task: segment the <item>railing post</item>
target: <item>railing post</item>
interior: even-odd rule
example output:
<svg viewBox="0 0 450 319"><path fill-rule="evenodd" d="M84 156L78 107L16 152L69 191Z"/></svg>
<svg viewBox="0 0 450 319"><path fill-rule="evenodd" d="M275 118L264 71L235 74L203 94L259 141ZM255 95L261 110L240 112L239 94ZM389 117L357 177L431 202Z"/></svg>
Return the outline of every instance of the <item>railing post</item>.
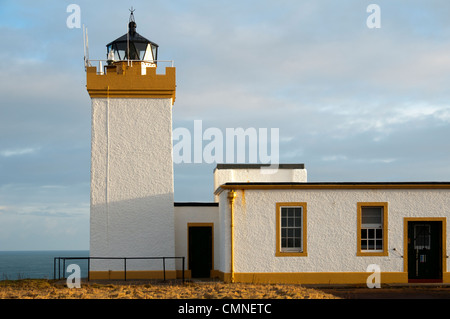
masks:
<svg viewBox="0 0 450 319"><path fill-rule="evenodd" d="M162 257L163 261L163 270L164 282L166 280L165 271L165 257Z"/></svg>
<svg viewBox="0 0 450 319"><path fill-rule="evenodd" d="M90 257L88 257L88 265L87 269L88 267L87 272L87 280L90 281Z"/></svg>
<svg viewBox="0 0 450 319"><path fill-rule="evenodd" d="M127 278L127 274L126 276L127 272L126 263L127 258L125 256L124 258L124 278L126 282Z"/></svg>
<svg viewBox="0 0 450 319"><path fill-rule="evenodd" d="M185 282L185 258L183 255L182 260L182 281L184 285Z"/></svg>

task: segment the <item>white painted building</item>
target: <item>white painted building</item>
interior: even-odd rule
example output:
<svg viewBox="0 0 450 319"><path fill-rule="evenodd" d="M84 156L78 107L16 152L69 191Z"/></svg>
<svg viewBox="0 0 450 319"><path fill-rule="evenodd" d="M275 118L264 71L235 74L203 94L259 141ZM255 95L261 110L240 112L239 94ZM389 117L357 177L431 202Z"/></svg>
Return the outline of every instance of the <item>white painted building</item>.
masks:
<svg viewBox="0 0 450 319"><path fill-rule="evenodd" d="M90 253L92 257L136 257L175 256L174 219L174 198L172 148L172 108L175 98L175 67L167 67L164 74L156 74L157 45L136 33L136 25L131 14L129 25L129 34L121 37L107 45L109 61L105 68L99 70L95 67L87 66L87 89L92 101L91 186L91 214ZM125 266L121 259L108 259L104 260L93 260L90 269L93 277L113 277L122 274ZM127 265L127 270L131 270L130 276L161 276L162 262L158 260L130 260ZM168 260L167 268L174 268L174 260ZM175 275L174 271L168 275Z"/></svg>
<svg viewBox="0 0 450 319"><path fill-rule="evenodd" d="M342 283L366 283L369 274L367 270L380 269L382 283L404 283L412 281L450 282L447 260L448 238L447 218L450 214L450 183L309 183L304 164L280 164L276 172L268 175L263 164L218 164L213 175L215 201L210 203L174 203L172 144L172 110L176 88L174 67L166 67L164 74L156 73L157 45L136 33L134 19L130 19L130 34L108 44L108 65L103 69L87 66L87 88L92 100L91 228L90 239L90 253L92 258L103 257L91 261L90 278L124 278L126 269L126 278L179 278L182 274L182 262L171 257L184 257L186 277L216 277L226 281L249 282ZM160 259L143 259L149 257L167 257L163 264ZM128 60L133 54L135 61Z"/></svg>
<svg viewBox="0 0 450 319"><path fill-rule="evenodd" d="M318 284L341 283L366 283L369 265L378 265L381 272L381 283L434 282L450 282L447 261L448 242L447 219L450 214L450 183L301 183L285 182L241 183L227 182L215 190L219 198L220 227L222 236L220 270L224 279L242 282L288 282Z"/></svg>

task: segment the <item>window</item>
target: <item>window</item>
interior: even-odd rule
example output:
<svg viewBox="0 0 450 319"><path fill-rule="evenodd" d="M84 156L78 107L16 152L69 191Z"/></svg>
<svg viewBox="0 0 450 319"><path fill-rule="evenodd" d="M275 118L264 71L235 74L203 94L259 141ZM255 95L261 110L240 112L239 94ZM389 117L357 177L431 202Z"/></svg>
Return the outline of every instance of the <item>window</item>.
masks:
<svg viewBox="0 0 450 319"><path fill-rule="evenodd" d="M302 207L281 207L281 250L287 252L297 252L302 251L301 238L301 213Z"/></svg>
<svg viewBox="0 0 450 319"><path fill-rule="evenodd" d="M416 224L418 225L414 225L414 249L420 249L418 250L426 249L430 250L431 234L431 226L428 224Z"/></svg>
<svg viewBox="0 0 450 319"><path fill-rule="evenodd" d="M358 203L358 248L357 255L362 256L387 256L387 203Z"/></svg>
<svg viewBox="0 0 450 319"><path fill-rule="evenodd" d="M276 246L277 244L276 252L276 256L306 256L306 203L276 203Z"/></svg>

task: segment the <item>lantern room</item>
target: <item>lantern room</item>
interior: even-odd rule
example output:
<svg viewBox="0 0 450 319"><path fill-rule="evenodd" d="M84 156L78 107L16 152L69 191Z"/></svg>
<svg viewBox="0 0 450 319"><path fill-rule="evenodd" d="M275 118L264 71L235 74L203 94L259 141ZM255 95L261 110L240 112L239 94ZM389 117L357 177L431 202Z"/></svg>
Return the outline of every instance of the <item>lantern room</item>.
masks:
<svg viewBox="0 0 450 319"><path fill-rule="evenodd" d="M107 44L107 55L108 65L118 61L140 61L149 64L146 66L155 66L156 68L158 49L158 45L142 36L136 32L137 25L134 18L134 10L130 10L131 12L128 27L128 33Z"/></svg>

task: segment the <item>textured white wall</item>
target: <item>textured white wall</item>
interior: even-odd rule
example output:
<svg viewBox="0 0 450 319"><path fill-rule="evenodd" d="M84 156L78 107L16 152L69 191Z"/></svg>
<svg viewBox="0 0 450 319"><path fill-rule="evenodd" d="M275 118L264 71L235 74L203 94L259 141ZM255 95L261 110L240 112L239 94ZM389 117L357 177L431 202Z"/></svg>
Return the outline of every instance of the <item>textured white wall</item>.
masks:
<svg viewBox="0 0 450 319"><path fill-rule="evenodd" d="M235 205L235 272L345 272L365 272L368 265L374 263L380 265L382 272L402 272L404 247L403 221L404 217L450 217L450 190L325 190L321 190L244 190L238 190ZM307 257L275 257L276 224L276 202L307 202ZM356 257L357 245L357 202L388 202L388 244L389 256L369 257ZM226 197L227 191L220 194L220 208L222 251L221 271L229 272L230 258L229 244L230 240L229 208ZM447 247L450 243L450 233L447 228ZM391 249L396 248L397 252Z"/></svg>
<svg viewBox="0 0 450 319"><path fill-rule="evenodd" d="M214 191L221 185L228 182L302 182L307 182L307 170L298 168L280 168L269 174L263 174L264 169L256 168L229 168L225 169L214 169ZM218 196L215 196L215 200L218 201Z"/></svg>
<svg viewBox="0 0 450 319"><path fill-rule="evenodd" d="M172 141L172 99L118 98L111 99L101 98L92 98L92 151L91 174L91 229L90 256L175 256L174 231ZM159 261L156 268L161 268ZM133 268L130 262L129 270Z"/></svg>

